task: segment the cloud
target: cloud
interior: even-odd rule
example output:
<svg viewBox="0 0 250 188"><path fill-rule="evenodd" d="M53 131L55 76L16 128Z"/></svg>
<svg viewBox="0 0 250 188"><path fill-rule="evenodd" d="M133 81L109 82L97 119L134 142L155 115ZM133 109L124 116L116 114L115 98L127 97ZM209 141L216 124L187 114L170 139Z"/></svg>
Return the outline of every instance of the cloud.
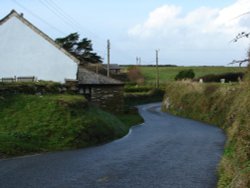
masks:
<svg viewBox="0 0 250 188"><path fill-rule="evenodd" d="M159 29L161 29L167 27L167 24L170 23L174 24L175 21L176 23L176 19L179 14L181 11L181 7L178 7L174 5L165 5L161 7L160 7L153 11L149 14L149 18L143 24L139 24L129 30L129 35L134 36L149 37L153 36L155 32Z"/></svg>
<svg viewBox="0 0 250 188"><path fill-rule="evenodd" d="M143 59L150 59L155 48L156 49L160 49L161 63L165 64L190 65L226 65L236 59L245 59L247 49L249 46L249 40L243 39L235 43L230 43L236 36L239 32L250 32L250 6L249 0L237 0L232 4L223 8L200 7L188 12L184 12L184 7L166 4L152 11L144 22L138 24L128 30L128 35L130 43L134 44L133 48L129 48L137 54L143 54L140 52L144 51L143 55ZM248 12L249 14L243 14Z"/></svg>
<svg viewBox="0 0 250 188"><path fill-rule="evenodd" d="M227 7L219 9L206 7L201 7L185 14L182 12L182 7L174 5L164 5L154 10L149 14L148 19L144 23L138 24L133 27L129 29L128 33L131 38L135 38L143 40L148 40L152 39L157 40L170 39L168 40L173 41L172 39L176 39L180 38L188 44L200 44L203 40L204 44L211 43L211 40L215 42L218 38L223 38L223 40L227 40L231 39L240 32L250 30L250 23L249 25L250 13L243 16L238 16L240 15L249 11L250 11L250 5L249 0L237 0L235 3Z"/></svg>

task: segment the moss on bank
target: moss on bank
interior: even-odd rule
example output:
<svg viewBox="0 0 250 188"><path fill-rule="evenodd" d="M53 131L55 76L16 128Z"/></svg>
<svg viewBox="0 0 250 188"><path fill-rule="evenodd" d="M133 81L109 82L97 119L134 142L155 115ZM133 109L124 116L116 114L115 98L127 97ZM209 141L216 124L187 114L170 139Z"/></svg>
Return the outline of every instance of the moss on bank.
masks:
<svg viewBox="0 0 250 188"><path fill-rule="evenodd" d="M129 126L127 126L116 117L97 108L89 106L84 97L75 95L30 95L19 94L15 95L0 95L0 157L26 154L29 153L49 151L69 149L84 147L98 144L112 140L123 136L128 132Z"/></svg>
<svg viewBox="0 0 250 188"><path fill-rule="evenodd" d="M226 131L228 138L223 157L220 164L219 171L219 176L218 187L223 188L225 187L244 188L250 187L250 79L246 79L243 83L234 85L226 84L202 84L187 82L178 82L168 83L166 87L166 92L163 104L163 110L168 111L174 114L203 121L217 125L224 129Z"/></svg>

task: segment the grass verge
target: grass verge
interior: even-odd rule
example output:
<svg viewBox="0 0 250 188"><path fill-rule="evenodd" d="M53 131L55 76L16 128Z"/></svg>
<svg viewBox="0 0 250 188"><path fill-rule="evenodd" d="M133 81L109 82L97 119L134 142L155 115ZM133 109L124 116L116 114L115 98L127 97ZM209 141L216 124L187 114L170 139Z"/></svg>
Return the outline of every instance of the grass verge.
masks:
<svg viewBox="0 0 250 188"><path fill-rule="evenodd" d="M245 83L235 85L225 84L202 84L187 82L175 82L167 84L165 97L163 103L163 110L168 111L174 114L190 118L199 120L220 126L222 128L226 131L228 137L223 157L222 158L219 169L219 176L218 187L223 188L227 187L234 188L246 188L250 187L250 115L250 79L243 82Z"/></svg>
<svg viewBox="0 0 250 188"><path fill-rule="evenodd" d="M97 108L89 106L84 97L75 95L21 95L0 95L0 156L3 157L27 154L32 153L79 148L80 148L107 142L114 139L119 138L127 134L130 125L135 122L130 122L127 120L122 120L128 124L126 125L116 117Z"/></svg>

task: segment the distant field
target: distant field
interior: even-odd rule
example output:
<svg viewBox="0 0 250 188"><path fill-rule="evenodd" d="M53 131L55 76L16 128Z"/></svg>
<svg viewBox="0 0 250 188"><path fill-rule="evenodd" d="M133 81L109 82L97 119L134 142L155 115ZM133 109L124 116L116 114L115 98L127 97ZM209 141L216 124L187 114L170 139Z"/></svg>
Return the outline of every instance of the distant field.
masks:
<svg viewBox="0 0 250 188"><path fill-rule="evenodd" d="M159 67L160 83L164 83L167 81L173 81L178 72L182 70L191 69L195 72L195 78L209 74L218 74L232 72L244 72L246 69L246 67L205 67L200 66L202 67ZM148 83L155 83L156 75L156 69L155 67L151 67L141 66L140 68L145 78L147 84Z"/></svg>

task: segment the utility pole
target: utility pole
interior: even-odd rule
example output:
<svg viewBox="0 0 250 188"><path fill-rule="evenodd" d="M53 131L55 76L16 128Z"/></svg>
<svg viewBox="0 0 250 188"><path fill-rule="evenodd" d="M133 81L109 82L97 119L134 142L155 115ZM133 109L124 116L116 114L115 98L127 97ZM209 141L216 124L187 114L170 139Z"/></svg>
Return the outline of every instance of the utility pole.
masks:
<svg viewBox="0 0 250 188"><path fill-rule="evenodd" d="M141 64L141 57L138 57L137 55L136 60L136 65L140 66Z"/></svg>
<svg viewBox="0 0 250 188"><path fill-rule="evenodd" d="M110 40L107 40L107 77L110 77Z"/></svg>
<svg viewBox="0 0 250 188"><path fill-rule="evenodd" d="M159 74L158 61L159 61L158 54L159 50L156 50L156 88L159 88Z"/></svg>
<svg viewBox="0 0 250 188"><path fill-rule="evenodd" d="M140 58L136 57L136 65L138 65L139 59Z"/></svg>
<svg viewBox="0 0 250 188"><path fill-rule="evenodd" d="M98 68L98 64L96 65L95 66L96 70L96 74L100 73L99 72Z"/></svg>

